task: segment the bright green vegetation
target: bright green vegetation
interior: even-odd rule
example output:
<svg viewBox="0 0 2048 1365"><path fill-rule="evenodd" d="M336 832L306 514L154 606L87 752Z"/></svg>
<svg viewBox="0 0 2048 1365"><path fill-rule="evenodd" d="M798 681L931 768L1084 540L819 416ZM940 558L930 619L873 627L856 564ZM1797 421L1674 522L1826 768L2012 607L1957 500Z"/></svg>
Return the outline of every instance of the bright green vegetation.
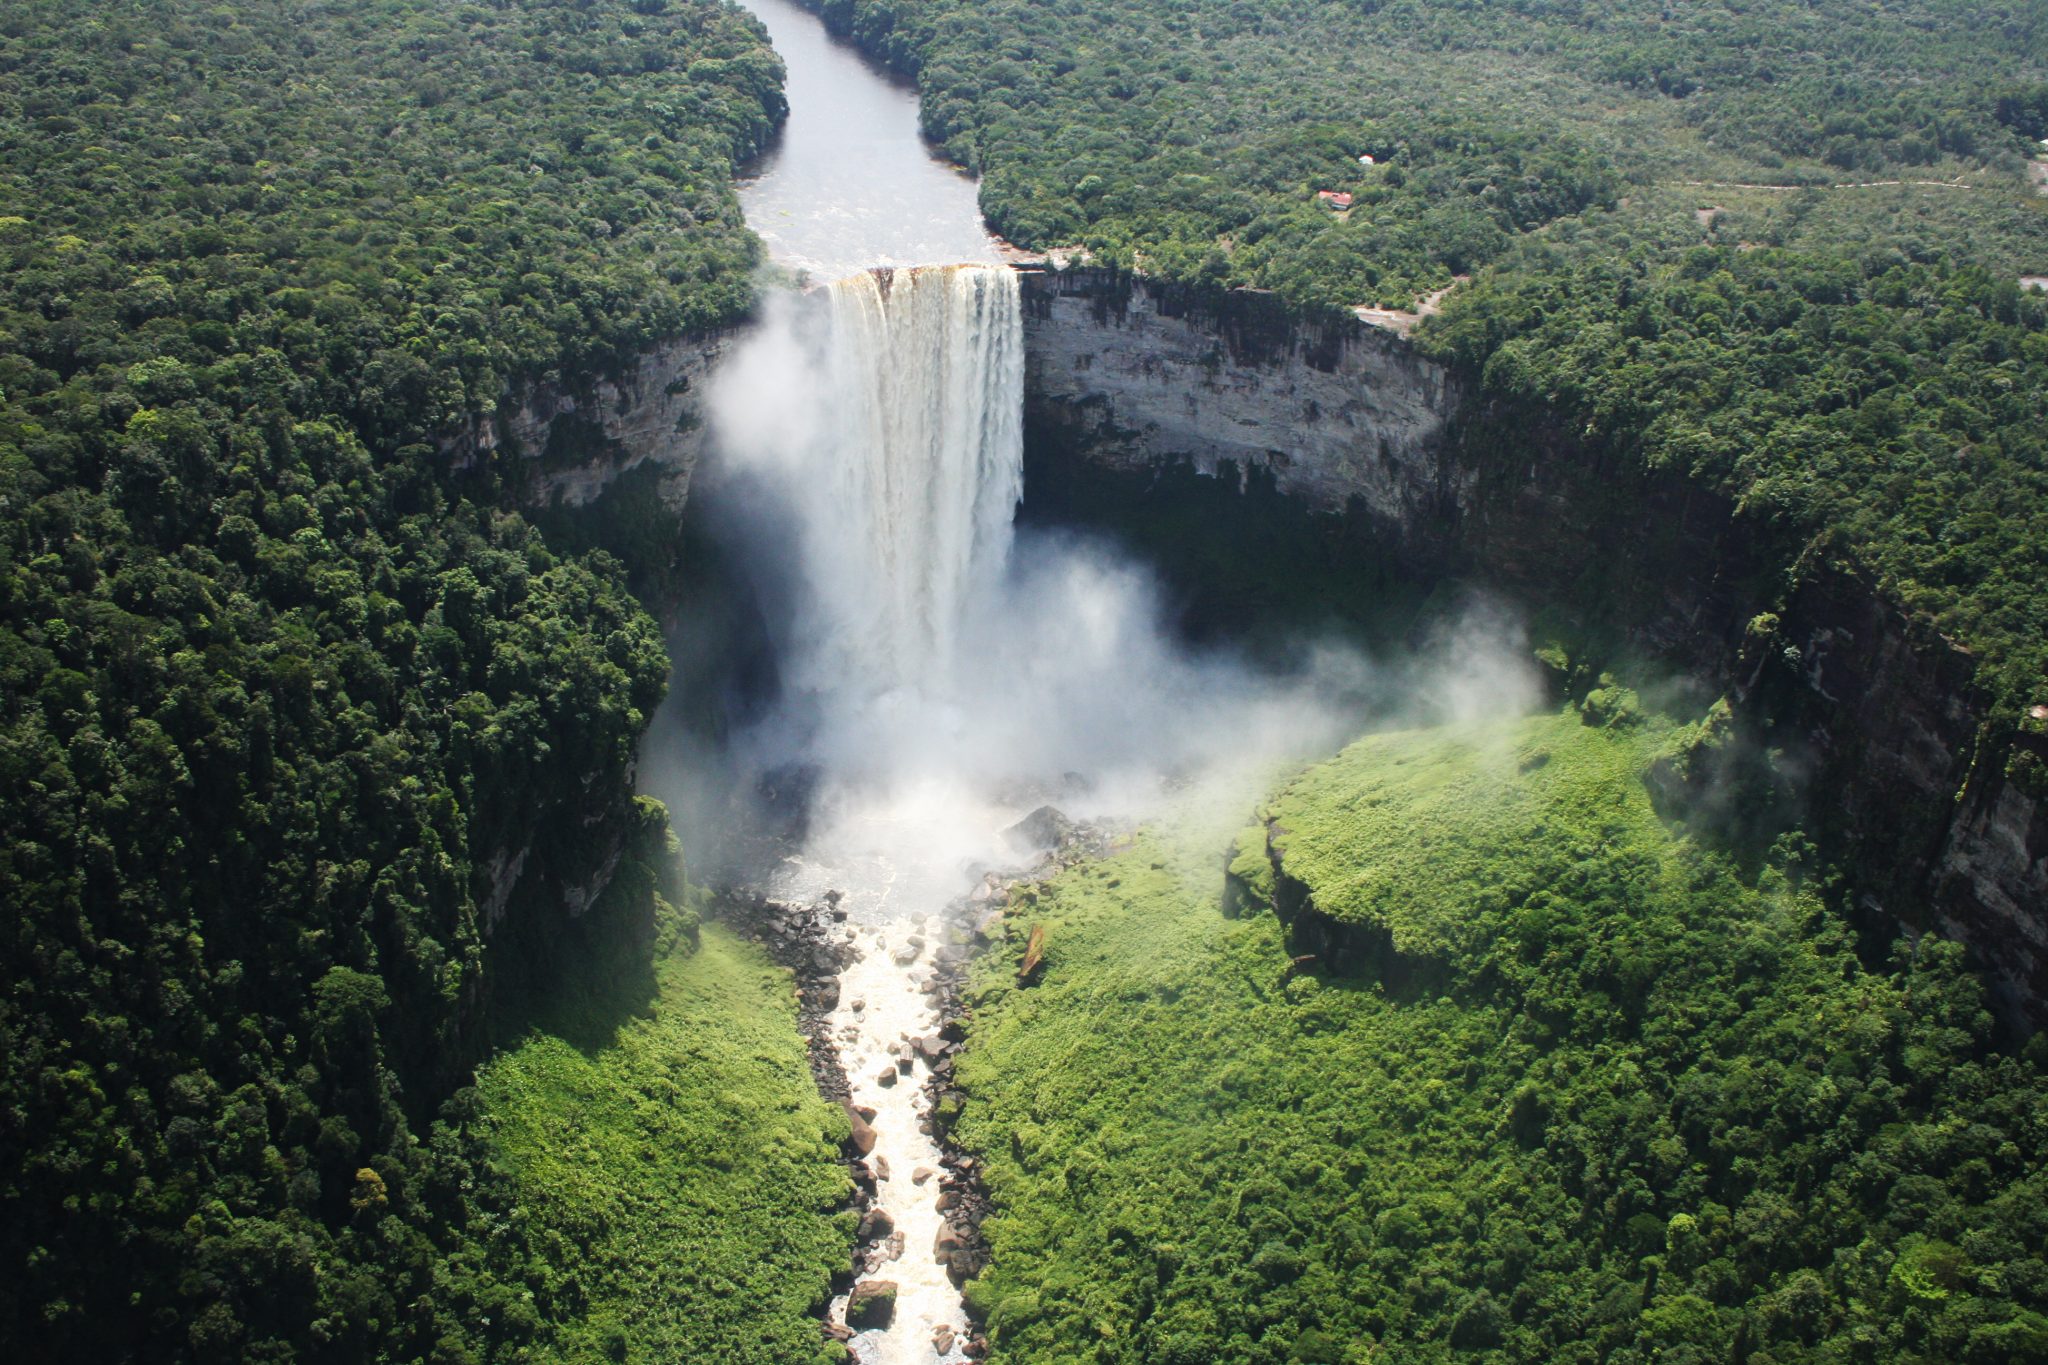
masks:
<svg viewBox="0 0 2048 1365"><path fill-rule="evenodd" d="M1352 934L1391 940L1351 977L1292 967L1282 922L1255 902L1275 881L1256 827L1233 860L1255 903L1236 921L1219 913L1226 840L1155 832L1122 855L1060 875L1011 912L1008 946L981 965L962 1077L970 1093L958 1133L988 1158L993 1265L970 1292L987 1315L996 1362L1552 1362L2031 1361L2048 1349L2048 1059L1994 1055L1978 990L1950 944L1902 945L1883 971L1861 966L1827 888L1807 878L1795 838L1752 877L1657 814L1641 776L1660 754L1688 761L1712 729L1647 719L1621 689L1600 689L1585 710L1484 727L1372 735L1273 798L1287 904L1301 886ZM1047 927L1041 984L1013 984L1025 932Z"/></svg>
<svg viewBox="0 0 2048 1365"><path fill-rule="evenodd" d="M850 1187L836 1148L846 1120L818 1097L797 1032L789 976L719 928L709 926L697 952L667 958L657 966L658 992L646 1015L623 1024L608 1045L584 1048L555 1033L538 1032L482 1070L476 1083L486 1143L516 1194L520 1232L537 1257L534 1276L547 1300L574 1314L551 1354L562 1361L715 1361L743 1365L787 1365L826 1357L812 1306L827 1297L829 1272L846 1259L852 1231L822 1216L842 1202Z"/></svg>
<svg viewBox="0 0 2048 1365"><path fill-rule="evenodd" d="M628 797L630 750L665 685L662 640L608 557L564 554L510 508L508 469L451 478L434 439L526 377L588 375L651 336L730 319L747 301L754 256L727 179L780 113L779 67L751 20L702 0L330 5L26 0L0 16L0 828L0 957L0 1338L25 1359L464 1360L541 1345L579 1310L548 1301L462 1099L440 1110L492 1038L605 943L648 946L673 900L663 814ZM624 869L612 892L577 922L560 908L616 855ZM652 990L646 962L617 977Z"/></svg>

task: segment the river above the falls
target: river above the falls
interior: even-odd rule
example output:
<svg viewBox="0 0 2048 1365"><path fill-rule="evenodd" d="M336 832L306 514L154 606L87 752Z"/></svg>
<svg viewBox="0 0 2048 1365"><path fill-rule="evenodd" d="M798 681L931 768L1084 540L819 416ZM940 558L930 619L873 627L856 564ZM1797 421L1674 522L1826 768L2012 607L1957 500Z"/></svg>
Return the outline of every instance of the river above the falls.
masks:
<svg viewBox="0 0 2048 1365"><path fill-rule="evenodd" d="M887 76L848 46L832 39L816 16L789 0L739 0L763 23L786 67L787 122L775 144L744 176L738 188L748 224L768 244L772 258L821 284L871 266L975 262L994 263L999 256L978 212L976 181L935 157L920 135L916 90Z"/></svg>

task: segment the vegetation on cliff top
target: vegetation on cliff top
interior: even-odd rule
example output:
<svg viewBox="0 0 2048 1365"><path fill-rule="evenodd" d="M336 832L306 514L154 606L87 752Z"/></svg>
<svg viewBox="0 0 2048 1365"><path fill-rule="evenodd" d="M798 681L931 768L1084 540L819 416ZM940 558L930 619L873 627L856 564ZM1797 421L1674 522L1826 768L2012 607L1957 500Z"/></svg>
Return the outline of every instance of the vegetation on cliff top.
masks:
<svg viewBox="0 0 2048 1365"><path fill-rule="evenodd" d="M1658 816L1639 775L1698 734L1644 717L1624 692L1603 689L1589 709L1465 731L1406 732L1366 738L1273 798L1286 874L1355 925L1390 927L1394 944L1355 976L1294 967L1282 922L1258 904L1235 922L1220 915L1221 841L1163 834L1027 892L1010 913L1008 944L979 967L960 1077L970 1094L958 1134L983 1156L998 1212L985 1226L994 1262L969 1292L987 1318L995 1362L1173 1362L1606 1361L1820 1360L2022 1362L2048 1353L2048 1081L2040 1062L1990 1052L1991 1023L1953 944L1903 944L1883 971L1861 966L1827 888L1806 879L1796 838L1754 877ZM1049 928L1040 985L1016 986L1015 966L1031 925ZM1256 889L1267 858L1256 840L1235 861Z"/></svg>
<svg viewBox="0 0 2048 1365"><path fill-rule="evenodd" d="M1698 244L1677 253L1610 252L1597 242L1529 248L1526 269L1503 269L1475 282L1429 336L1434 350L1483 374L1488 389L1523 412L1651 471L1672 471L1730 496L1742 516L1785 544L1836 555L1868 571L1888 596L1982 656L1981 682L2014 713L2048 694L2048 446L2048 299L1973 266L1919 266L1883 255L1862 262L1798 251Z"/></svg>
<svg viewBox="0 0 2048 1365"><path fill-rule="evenodd" d="M983 205L996 229L1027 247L1086 245L1103 257L1175 277L1279 289L1304 302L1396 304L1500 253L1512 235L1655 180L1808 184L1961 177L2018 195L2029 139L2043 135L2041 16L2029 6L1935 1L1667 5L1651 0L1592 5L1433 4L1423 0L1064 0L807 0L834 27L920 79L926 130L951 154L984 175ZM1340 220L1312 202L1316 188L1354 191L1358 203Z"/></svg>
<svg viewBox="0 0 2048 1365"><path fill-rule="evenodd" d="M665 683L661 637L607 558L560 556L505 503L493 470L452 482L431 442L525 375L588 373L657 335L729 319L746 301L755 253L728 183L733 159L759 145L780 112L779 67L753 22L715 3L519 0L481 5L28 1L0 16L0 827L5 976L0 995L0 1340L36 1359L467 1359L547 1342L559 1314L508 1216L512 1195L478 1141L470 1099L434 1113L486 1044L515 982L575 973L579 933L645 945L674 893L656 887L666 816L627 795L631 748ZM601 880L613 855L629 875L579 923L560 907Z"/></svg>

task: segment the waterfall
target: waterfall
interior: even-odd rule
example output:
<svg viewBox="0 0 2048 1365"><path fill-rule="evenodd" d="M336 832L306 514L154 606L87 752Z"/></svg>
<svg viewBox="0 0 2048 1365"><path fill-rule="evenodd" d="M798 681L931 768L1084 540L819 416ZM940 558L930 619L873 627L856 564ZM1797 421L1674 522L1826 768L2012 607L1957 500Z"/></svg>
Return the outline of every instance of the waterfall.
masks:
<svg viewBox="0 0 2048 1365"><path fill-rule="evenodd" d="M874 1210L890 1231L868 1252L860 1283L891 1287L894 1319L859 1331L852 1350L860 1365L966 1365L967 1317L941 1252L962 1237L942 1207L944 1156L930 1129L931 1054L908 1049L905 1039L935 1039L943 1021L928 987L946 931L945 906L968 893L960 854L996 858L996 832L1022 812L995 814L975 789L986 776L964 747L988 725L990 639L1008 631L1005 575L1022 488L1023 364L1019 281L1007 267L957 265L867 270L795 300L783 297L721 376L715 404L720 451L766 481L776 511L755 523L765 534L748 551L798 588L779 653L789 712L762 725L763 768L810 767L821 781L809 794L803 845L780 856L771 886L777 897L808 904L829 894L858 957L844 970L828 1029L853 1102L872 1115ZM848 1299L834 1302L834 1322L846 1323Z"/></svg>
<svg viewBox="0 0 2048 1365"><path fill-rule="evenodd" d="M904 690L935 699L948 696L963 617L996 586L1010 550L1012 517L1022 494L1022 347L1019 282L1007 268L962 265L864 271L820 290L827 313L811 438L792 472L807 541L806 575L814 599L808 652L820 672L811 685L858 688L873 694Z"/></svg>

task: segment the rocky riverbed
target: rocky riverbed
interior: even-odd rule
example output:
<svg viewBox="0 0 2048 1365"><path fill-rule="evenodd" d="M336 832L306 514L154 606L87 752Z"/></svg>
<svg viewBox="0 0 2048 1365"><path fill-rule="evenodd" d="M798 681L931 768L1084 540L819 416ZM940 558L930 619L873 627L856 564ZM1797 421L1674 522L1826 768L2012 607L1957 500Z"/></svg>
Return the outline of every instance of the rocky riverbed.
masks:
<svg viewBox="0 0 2048 1365"><path fill-rule="evenodd" d="M953 1083L954 1057L963 1034L961 993L974 952L1001 934L1013 887L1100 846L1104 836L1045 806L1002 832L1002 840L1021 860L1002 869L978 865L959 871L966 890L934 905L931 896L898 896L911 889L889 869L856 861L833 870L794 855L785 858L776 896L736 890L721 897L721 914L792 970L796 978L801 1018L820 1092L845 1107L850 1135L844 1151L855 1182L851 1207L860 1212L859 1235L850 1264L838 1278L821 1328L865 1365L955 1365L984 1356L987 1344L966 1312L960 1290L988 1261L980 1230L989 1210L976 1159L947 1141L948 1121L966 1100ZM821 886L834 870L853 888Z"/></svg>

